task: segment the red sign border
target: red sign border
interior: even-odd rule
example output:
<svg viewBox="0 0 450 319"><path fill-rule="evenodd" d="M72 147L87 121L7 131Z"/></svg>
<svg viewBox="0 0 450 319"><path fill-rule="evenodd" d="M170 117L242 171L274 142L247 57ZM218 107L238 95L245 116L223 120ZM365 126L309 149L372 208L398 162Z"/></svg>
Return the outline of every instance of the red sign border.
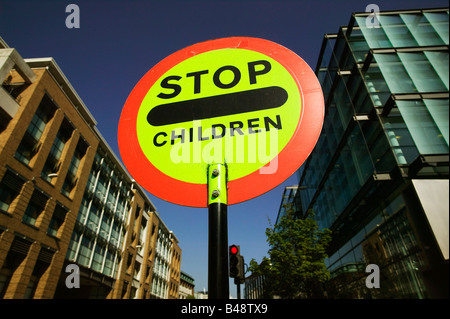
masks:
<svg viewBox="0 0 450 319"><path fill-rule="evenodd" d="M228 182L228 205L236 204L251 199L269 191L280 184L292 175L305 161L313 149L321 132L324 116L324 100L322 90L315 74L306 62L292 51L271 41L258 38L244 37L231 37L212 40L195 44L174 53L164 59L147 72L136 85L126 101L119 121L118 132L118 141L120 153L123 161L130 174L141 186L152 194L169 202L181 205L195 207L207 207L207 185L186 182L175 179L158 170L146 157L140 147L136 129L138 111L145 96L154 83L172 67L193 56L210 51L229 48L238 48L252 50L266 55L274 59L287 69L296 81L301 97L302 105L300 118L296 130L288 143L278 155L278 167L275 174L260 174L258 170L241 178Z"/></svg>

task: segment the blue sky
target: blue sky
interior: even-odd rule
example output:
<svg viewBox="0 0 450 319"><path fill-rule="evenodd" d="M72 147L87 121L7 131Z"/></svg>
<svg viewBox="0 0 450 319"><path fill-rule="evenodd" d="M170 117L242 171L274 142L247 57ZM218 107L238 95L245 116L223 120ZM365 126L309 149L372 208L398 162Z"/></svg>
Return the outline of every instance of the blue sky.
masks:
<svg viewBox="0 0 450 319"><path fill-rule="evenodd" d="M245 0L227 1L204 0L150 1L129 0L89 1L76 0L66 1L45 1L3 0L0 4L0 35L10 47L16 48L23 58L53 57L97 121L99 130L115 153L120 158L117 142L117 128L122 108L130 92L143 75L161 60L172 53L195 43L217 38L233 36L246 36L262 38L278 43L294 51L315 69L324 33L336 33L340 25L347 25L353 12L365 11L366 6L371 3L377 4L381 10L411 9L448 6L448 1L438 0L418 1L414 0L362 1ZM284 187L297 184L297 177L295 173L286 181L271 191L252 200L228 207L228 244L239 244L247 264L253 257L259 262L268 250L265 233L270 221L275 222ZM195 277L196 290L207 289L207 268L208 213L206 208L189 208L169 203L148 194L166 224L178 237L182 251L182 270ZM68 13L64 11L71 2L80 7L80 29L68 29L65 24ZM235 297L236 291L234 284L230 284L230 293Z"/></svg>

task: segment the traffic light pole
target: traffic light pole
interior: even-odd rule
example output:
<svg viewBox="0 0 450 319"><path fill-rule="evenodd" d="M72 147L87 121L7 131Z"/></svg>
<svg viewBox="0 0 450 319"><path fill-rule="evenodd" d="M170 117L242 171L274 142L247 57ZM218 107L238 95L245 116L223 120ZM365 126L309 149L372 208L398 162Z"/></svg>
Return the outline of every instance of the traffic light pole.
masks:
<svg viewBox="0 0 450 319"><path fill-rule="evenodd" d="M228 240L227 217L227 173L225 164L211 164L208 168L208 299L229 299L228 261Z"/></svg>
<svg viewBox="0 0 450 319"><path fill-rule="evenodd" d="M237 299L241 299L240 278L235 278L234 281L235 285L236 283L237 295Z"/></svg>

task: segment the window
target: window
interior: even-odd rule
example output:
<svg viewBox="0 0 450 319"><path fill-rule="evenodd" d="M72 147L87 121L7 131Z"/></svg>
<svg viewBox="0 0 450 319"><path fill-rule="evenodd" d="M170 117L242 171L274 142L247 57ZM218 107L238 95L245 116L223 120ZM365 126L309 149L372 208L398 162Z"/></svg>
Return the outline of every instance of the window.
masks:
<svg viewBox="0 0 450 319"><path fill-rule="evenodd" d="M124 216L125 210L125 200L123 196L120 196L117 203L116 210L115 212L117 217L120 219L122 219L122 216Z"/></svg>
<svg viewBox="0 0 450 319"><path fill-rule="evenodd" d="M57 236L57 234L60 228L64 222L67 214L67 210L63 207L61 205L57 204L52 217L48 228L47 233L52 236Z"/></svg>
<svg viewBox="0 0 450 319"><path fill-rule="evenodd" d="M448 144L448 100L437 100L428 99L424 100L397 101L397 105L409 132L417 148L421 154L439 154L448 153L449 149Z"/></svg>
<svg viewBox="0 0 450 319"><path fill-rule="evenodd" d="M8 269L1 269L0 274L0 297L4 297L3 296L8 286L11 275L11 271Z"/></svg>
<svg viewBox="0 0 450 319"><path fill-rule="evenodd" d="M86 153L88 147L87 143L80 139L76 148L75 152L73 156L66 176L61 192L65 195L69 197L71 193L77 182L77 178L78 168L82 159Z"/></svg>
<svg viewBox="0 0 450 319"><path fill-rule="evenodd" d="M131 287L131 291L130 296L131 299L136 299L137 297L137 288L133 287Z"/></svg>
<svg viewBox="0 0 450 319"><path fill-rule="evenodd" d="M40 191L36 189L33 192L33 193L22 220L25 223L31 225L36 225L36 223L38 218L44 210L45 207L47 203L48 197L45 195Z"/></svg>
<svg viewBox="0 0 450 319"><path fill-rule="evenodd" d="M112 215L113 213L114 208L116 201L116 197L115 199L114 195L113 185L112 182L108 193L106 205L105 207L109 210Z"/></svg>
<svg viewBox="0 0 450 319"><path fill-rule="evenodd" d="M54 174L58 172L60 165L60 161L59 161L66 143L70 138L73 130L72 126L67 119L64 119L55 139L42 171L41 173L41 177L51 183L52 178L49 174Z"/></svg>
<svg viewBox="0 0 450 319"><path fill-rule="evenodd" d="M365 59L369 48L368 44L364 38L363 34L360 28L353 28L350 35L347 35L348 40L353 54L357 63L362 63Z"/></svg>
<svg viewBox="0 0 450 319"><path fill-rule="evenodd" d="M18 267L22 264L28 253L30 247L32 243L25 239L16 236L13 241L10 249L5 259L2 267L0 271L0 298L3 298L6 291L9 285L11 278Z"/></svg>
<svg viewBox="0 0 450 319"><path fill-rule="evenodd" d="M444 43L448 45L449 43L449 18L448 9L447 12L425 12L424 15L438 34Z"/></svg>
<svg viewBox="0 0 450 319"><path fill-rule="evenodd" d="M417 42L405 24L402 18L398 15L380 15L379 19L383 29L387 37L391 43L393 47L402 47L417 46Z"/></svg>
<svg viewBox="0 0 450 319"><path fill-rule="evenodd" d="M103 273L106 275L111 276L113 275L114 261L114 256L108 249L107 251L105 261L105 263Z"/></svg>
<svg viewBox="0 0 450 319"><path fill-rule="evenodd" d="M78 244L81 236L79 232L78 231L74 231L71 238L67 252L66 258L71 261L75 261L76 257L76 253Z"/></svg>
<svg viewBox="0 0 450 319"><path fill-rule="evenodd" d="M101 174L98 178L97 186L95 195L99 201L100 200L102 203L105 199L107 190L108 181L106 181L104 177Z"/></svg>
<svg viewBox="0 0 450 319"><path fill-rule="evenodd" d="M92 269L96 271L100 272L102 267L104 256L105 250L106 249L100 246L98 244L95 249L94 256L93 255Z"/></svg>
<svg viewBox="0 0 450 319"><path fill-rule="evenodd" d="M93 247L93 243L89 238L85 237L83 237L80 248L77 260L77 262L84 266L88 266L92 252Z"/></svg>
<svg viewBox="0 0 450 319"><path fill-rule="evenodd" d="M140 254L142 254L142 252L141 252L145 244L147 224L147 221L144 216L143 216L141 220L141 225L139 235L139 240L138 244L141 246L137 249Z"/></svg>
<svg viewBox="0 0 450 319"><path fill-rule="evenodd" d="M91 207L89 213L87 224L87 227L94 232L97 232L98 224L99 226L101 212L95 205L91 205Z"/></svg>
<svg viewBox="0 0 450 319"><path fill-rule="evenodd" d="M440 143L445 143L447 147L447 151L448 153L449 137L449 99L422 99L427 108L436 125L440 132L439 137L444 140Z"/></svg>
<svg viewBox="0 0 450 319"><path fill-rule="evenodd" d="M20 192L25 181L21 179L9 170L7 170L0 184L0 210L8 212L11 204L15 199Z"/></svg>
<svg viewBox="0 0 450 319"><path fill-rule="evenodd" d="M109 218L107 214L103 214L102 221L102 222L100 225L100 233L99 235L105 239L108 239L109 234L110 230L111 222L112 224L112 219Z"/></svg>
<svg viewBox="0 0 450 319"><path fill-rule="evenodd" d="M384 128L385 132L398 164L407 164L412 162L416 159L419 154L413 140L412 140L410 132L408 130L404 120L398 108L393 108L390 113L389 116L382 118Z"/></svg>
<svg viewBox="0 0 450 319"><path fill-rule="evenodd" d="M30 161L37 153L40 147L40 139L47 124L53 116L55 112L56 107L48 96L45 94L30 124L27 129L23 138L14 156L23 163L29 165Z"/></svg>
<svg viewBox="0 0 450 319"><path fill-rule="evenodd" d="M134 270L134 277L135 279L139 279L141 269L141 265L140 263L136 261L135 263Z"/></svg>
<svg viewBox="0 0 450 319"><path fill-rule="evenodd" d="M449 56L448 52L438 51L424 51L425 56L429 61L438 75L441 81L443 86L445 87L444 91L449 91Z"/></svg>
<svg viewBox="0 0 450 319"><path fill-rule="evenodd" d="M9 76L3 81L3 82L0 86L19 103L20 102L20 98L18 99L19 95L30 85L21 77L13 77L10 72Z"/></svg>
<svg viewBox="0 0 450 319"><path fill-rule="evenodd" d="M366 25L366 16L357 16L356 20L367 42L371 48L405 47L412 46L426 46L448 44L449 35L448 28L448 13L440 12L433 13L431 12L426 12L422 14L410 13L402 13L398 15L380 15L379 19L381 26L380 28L368 28Z"/></svg>
<svg viewBox="0 0 450 319"><path fill-rule="evenodd" d="M131 270L131 267L133 259L133 255L129 253L127 259L127 266L126 273L130 274Z"/></svg>
<svg viewBox="0 0 450 319"><path fill-rule="evenodd" d="M11 119L11 118L1 107L0 110L0 134L5 130L9 123ZM0 288L1 290L1 285Z"/></svg>
<svg viewBox="0 0 450 319"><path fill-rule="evenodd" d="M417 93L417 89L407 72L404 65L397 54L378 54L377 52L374 56L380 70L389 88L392 93ZM375 86L375 89L378 89L378 86Z"/></svg>
<svg viewBox="0 0 450 319"><path fill-rule="evenodd" d="M86 189L87 194L89 195L93 194L94 190L96 186L96 173L93 171L91 171L89 176L87 184Z"/></svg>
<svg viewBox="0 0 450 319"><path fill-rule="evenodd" d="M119 225L115 222L114 222L112 227L111 234L111 238L110 240L114 246L119 247L120 239L121 236L120 231L120 225Z"/></svg>
<svg viewBox="0 0 450 319"><path fill-rule="evenodd" d="M443 92L448 91L448 59L448 52L432 51L426 52L399 52L395 54L375 53L374 56L380 70L389 88L392 93L410 93Z"/></svg>
<svg viewBox="0 0 450 319"><path fill-rule="evenodd" d="M424 52L415 53L411 52L405 53L399 52L398 55L410 77L414 83L419 92L437 92L448 91L448 61L449 61L448 52L431 52L427 54L433 60L430 62ZM443 72L442 71L440 76L436 71L440 69L444 70L445 63L447 66L447 70ZM447 87L441 79L443 77L447 83ZM436 66L431 63L437 63Z"/></svg>
<svg viewBox="0 0 450 319"><path fill-rule="evenodd" d="M77 180L77 176L76 176L80 162L80 157L79 159L78 155L74 155L70 164L68 172L62 188L62 193L67 196L70 196L71 191L72 191L76 184Z"/></svg>
<svg viewBox="0 0 450 319"><path fill-rule="evenodd" d="M25 299L33 298L36 291L37 286L42 276L48 268L53 258L54 250L41 247L38 257L36 262L29 282L25 293L24 298Z"/></svg>
<svg viewBox="0 0 450 319"><path fill-rule="evenodd" d="M366 16L357 16L356 21L370 48L388 48L392 46L391 42L387 36L383 28L370 28L366 26Z"/></svg>
<svg viewBox="0 0 450 319"><path fill-rule="evenodd" d="M89 203L87 199L85 198L84 197L80 206L80 210L77 217L77 221L84 224L86 220L87 215L89 210Z"/></svg>
<svg viewBox="0 0 450 319"><path fill-rule="evenodd" d="M425 15L409 14L400 14L400 16L403 20L413 36L420 46L425 46L440 45L445 44L441 38L438 33L431 24L426 17L429 14L425 13ZM448 17L447 19L447 29L448 27Z"/></svg>
<svg viewBox="0 0 450 319"><path fill-rule="evenodd" d="M125 281L123 285L121 298L124 299L126 297L128 285L126 281Z"/></svg>

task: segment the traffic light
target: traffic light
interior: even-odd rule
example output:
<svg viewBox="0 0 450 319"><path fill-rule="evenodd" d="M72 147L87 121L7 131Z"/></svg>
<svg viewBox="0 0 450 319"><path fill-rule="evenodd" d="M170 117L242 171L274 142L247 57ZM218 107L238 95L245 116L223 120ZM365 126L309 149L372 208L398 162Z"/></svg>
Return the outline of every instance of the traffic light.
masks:
<svg viewBox="0 0 450 319"><path fill-rule="evenodd" d="M240 246L236 245L231 245L229 248L229 262L230 270L229 268L231 278L238 278L242 280L244 279L244 260L243 256L240 256Z"/></svg>
<svg viewBox="0 0 450 319"><path fill-rule="evenodd" d="M239 253L239 246L233 245L232 244L229 248L229 259L230 273L230 277L233 278L237 277L238 273L238 269L239 257L238 259Z"/></svg>

